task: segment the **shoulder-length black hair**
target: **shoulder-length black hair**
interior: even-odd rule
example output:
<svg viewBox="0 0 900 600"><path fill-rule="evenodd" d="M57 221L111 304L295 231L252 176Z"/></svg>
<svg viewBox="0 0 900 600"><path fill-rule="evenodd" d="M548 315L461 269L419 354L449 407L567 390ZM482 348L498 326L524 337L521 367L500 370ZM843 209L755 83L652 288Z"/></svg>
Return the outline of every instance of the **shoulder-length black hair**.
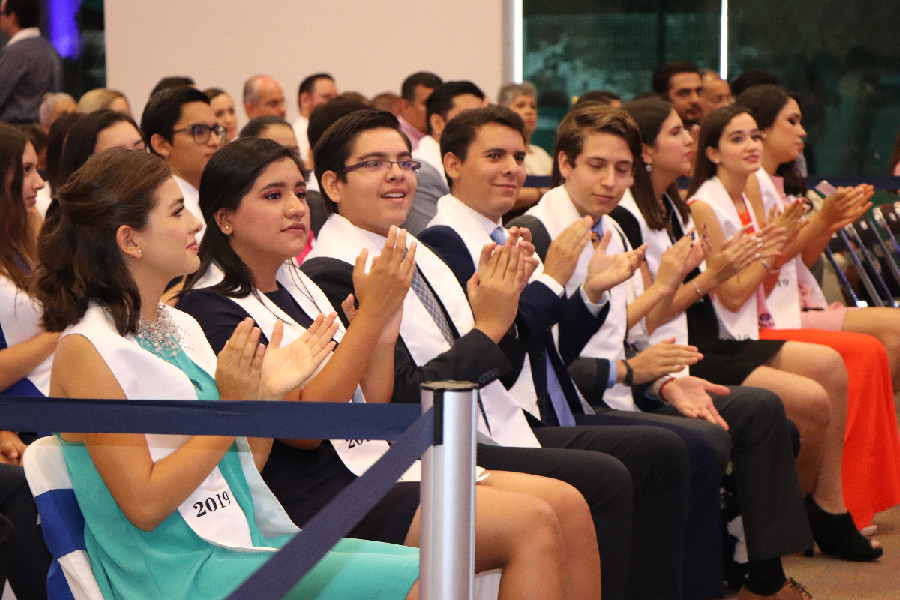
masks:
<svg viewBox="0 0 900 600"><path fill-rule="evenodd" d="M237 210L243 198L252 188L256 180L267 167L274 162L287 158L300 165L288 149L269 139L246 137L233 141L216 152L210 159L202 174L199 193L202 215L208 226L199 248L200 266L197 272L189 276L183 288L183 293L191 289L206 273L212 263L216 263L224 272L224 280L210 288L226 296L239 297L250 295L256 287L249 269L233 249L228 238L216 224L215 215L220 209Z"/></svg>
<svg viewBox="0 0 900 600"><path fill-rule="evenodd" d="M796 98L777 85L766 84L753 86L742 92L736 99L736 104L745 107L756 121L759 128L764 131L773 126L778 115L791 99ZM784 189L787 194L798 195L804 195L806 191L805 181L797 169L795 160L778 166L776 174L784 178Z"/></svg>

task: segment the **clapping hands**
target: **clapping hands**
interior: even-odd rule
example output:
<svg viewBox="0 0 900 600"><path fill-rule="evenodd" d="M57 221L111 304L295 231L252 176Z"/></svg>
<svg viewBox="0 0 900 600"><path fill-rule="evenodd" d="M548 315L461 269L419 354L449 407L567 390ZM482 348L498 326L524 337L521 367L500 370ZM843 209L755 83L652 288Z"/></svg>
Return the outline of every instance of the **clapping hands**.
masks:
<svg viewBox="0 0 900 600"><path fill-rule="evenodd" d="M274 400L281 399L288 391L302 386L310 377L333 349L335 344L331 339L337 330L336 313L328 315L319 315L307 331L293 342L282 349L283 323L278 320L271 335L268 349L259 342L260 331L249 317L240 323L218 356L215 379L222 400L244 400L251 399Z"/></svg>

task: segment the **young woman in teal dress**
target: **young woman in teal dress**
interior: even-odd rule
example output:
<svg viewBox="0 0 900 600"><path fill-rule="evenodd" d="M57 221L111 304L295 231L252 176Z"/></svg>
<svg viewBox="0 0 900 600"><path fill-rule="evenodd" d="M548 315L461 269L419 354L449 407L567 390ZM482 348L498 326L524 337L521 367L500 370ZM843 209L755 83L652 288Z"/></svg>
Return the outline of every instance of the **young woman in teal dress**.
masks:
<svg viewBox="0 0 900 600"><path fill-rule="evenodd" d="M37 295L44 305L44 327L49 331L63 331L51 374L51 395L78 398L163 398L177 400L282 399L287 391L302 386L333 347L334 317L320 316L303 336L281 349L281 326L276 326L267 349L258 343L260 332L247 320L241 323L217 358L192 317L158 303L168 281L197 269L196 219L184 208L182 196L165 163L153 155L114 148L92 156L59 192L60 216L43 230L38 252ZM62 433L63 453L85 521L85 540L94 575L106 598L225 598L296 531L257 473L271 449L271 440L226 437ZM417 598L418 554L414 548L344 539L290 592L289 598Z"/></svg>

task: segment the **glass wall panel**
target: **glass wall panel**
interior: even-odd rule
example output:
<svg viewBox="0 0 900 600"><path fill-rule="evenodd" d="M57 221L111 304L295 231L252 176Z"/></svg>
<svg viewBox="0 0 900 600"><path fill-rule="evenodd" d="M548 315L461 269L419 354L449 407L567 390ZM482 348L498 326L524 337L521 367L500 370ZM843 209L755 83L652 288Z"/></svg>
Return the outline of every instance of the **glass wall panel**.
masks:
<svg viewBox="0 0 900 600"><path fill-rule="evenodd" d="M730 1L727 32L728 78L753 68L772 72L785 86L799 95L809 138L807 157L811 173L823 175L883 174L900 124L900 42L897 35L897 4L864 0L850 4L828 0L797 0L787 3L764 0ZM649 90L651 73L661 63L674 60L691 60L702 68L719 69L721 4L719 0L620 2L523 0L524 77L539 87L541 116L533 142L546 147L552 143L553 132L567 100L591 89L608 89L621 95L624 100Z"/></svg>

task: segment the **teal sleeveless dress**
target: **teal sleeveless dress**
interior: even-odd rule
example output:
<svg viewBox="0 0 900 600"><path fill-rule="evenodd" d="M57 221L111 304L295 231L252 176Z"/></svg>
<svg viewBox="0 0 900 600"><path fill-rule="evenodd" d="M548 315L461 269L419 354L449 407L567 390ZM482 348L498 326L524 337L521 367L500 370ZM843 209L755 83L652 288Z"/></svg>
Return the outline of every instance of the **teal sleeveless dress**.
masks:
<svg viewBox="0 0 900 600"><path fill-rule="evenodd" d="M119 508L94 466L84 444L62 441L62 448L75 493L85 518L85 543L95 577L105 599L205 600L226 597L270 557L271 552L241 552L216 546L198 537L177 510L151 532L145 532L131 524ZM419 549L347 538L340 541L287 595L288 599L334 599L359 598L393 600L405 598L418 575ZM290 535L266 538L256 524L254 507L236 448L233 444L218 465L248 521L254 546L280 548L290 540ZM218 400L218 393L213 379L180 350L175 357L162 357L182 370L194 383L199 400Z"/></svg>

